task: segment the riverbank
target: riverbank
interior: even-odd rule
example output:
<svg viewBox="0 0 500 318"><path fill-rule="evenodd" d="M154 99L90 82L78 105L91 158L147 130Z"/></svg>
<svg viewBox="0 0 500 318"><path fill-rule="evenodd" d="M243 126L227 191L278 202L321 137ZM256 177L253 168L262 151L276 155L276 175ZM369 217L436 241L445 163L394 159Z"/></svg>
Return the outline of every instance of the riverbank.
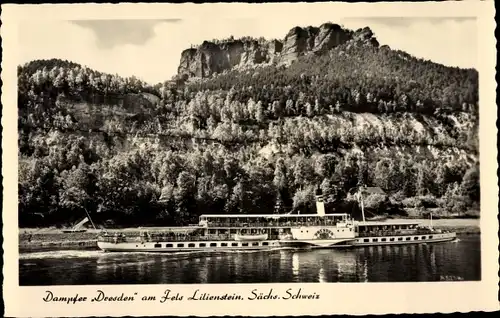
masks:
<svg viewBox="0 0 500 318"><path fill-rule="evenodd" d="M417 222L424 226L432 226L434 228L457 232L457 234L480 234L480 219L474 218L466 219L468 218L459 218L451 219L451 218L432 220L432 225L430 219L419 219L415 218L410 220ZM407 222L409 219L389 219L385 221L393 222Z"/></svg>
<svg viewBox="0 0 500 318"><path fill-rule="evenodd" d="M97 246L96 242L98 234L103 230L97 229L89 229L85 232L73 233L63 233L63 229L53 228L24 228L19 230L19 249L26 250L42 248L71 248L76 247L80 248L93 247ZM440 219L431 221L433 227L456 232L463 235L480 233L480 219L461 219ZM140 232L146 230L152 231L157 230L172 230L172 227L146 227L142 228L107 229L106 231L111 233L118 232L123 233L128 236L132 236L139 235ZM411 219L424 225L430 225L430 220L426 219ZM391 219L390 222L407 221L407 219Z"/></svg>
<svg viewBox="0 0 500 318"><path fill-rule="evenodd" d="M51 227L49 228L23 228L19 230L19 248L22 250L26 250L44 248L64 248L77 247L81 248L92 247L97 247L97 237L104 229L88 229L84 232L62 232L65 230L69 230L69 228L59 228ZM138 227L134 228L110 229L105 229L109 233L123 233L128 236L138 236L141 231L147 230L151 231L160 230L166 230L174 232L182 231L184 233L185 229L166 227Z"/></svg>

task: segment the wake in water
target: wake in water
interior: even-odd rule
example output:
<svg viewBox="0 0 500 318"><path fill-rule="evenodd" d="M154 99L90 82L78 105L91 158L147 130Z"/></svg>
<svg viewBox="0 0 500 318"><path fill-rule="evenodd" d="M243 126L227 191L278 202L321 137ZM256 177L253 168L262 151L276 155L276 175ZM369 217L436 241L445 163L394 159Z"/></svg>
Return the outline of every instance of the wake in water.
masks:
<svg viewBox="0 0 500 318"><path fill-rule="evenodd" d="M115 258L126 257L132 255L142 256L151 255L170 257L175 257L177 260L179 256L217 254L221 255L226 254L244 254L268 252L288 250L294 250L293 248L285 247L278 247L266 250L217 250L195 251L163 252L143 252L139 251L131 252L106 252L99 250L59 250L24 253L20 253L19 258L21 260L39 259L62 258Z"/></svg>
<svg viewBox="0 0 500 318"><path fill-rule="evenodd" d="M37 259L60 258L96 258L102 255L104 252L97 250L59 250L55 251L47 251L27 253L19 253L19 259L22 260Z"/></svg>

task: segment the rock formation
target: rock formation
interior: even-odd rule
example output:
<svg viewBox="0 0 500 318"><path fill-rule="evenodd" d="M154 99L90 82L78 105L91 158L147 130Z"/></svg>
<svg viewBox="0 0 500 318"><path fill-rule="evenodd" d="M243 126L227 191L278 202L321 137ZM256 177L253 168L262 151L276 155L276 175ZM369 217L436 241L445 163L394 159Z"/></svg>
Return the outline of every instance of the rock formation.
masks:
<svg viewBox="0 0 500 318"><path fill-rule="evenodd" d="M333 23L326 23L318 27L293 27L286 35L283 40L268 40L247 38L238 40L232 39L214 42L205 41L199 46L184 50L181 54L180 64L178 68L178 77L183 79L192 78L205 78L235 68L243 68L274 64L288 65L303 55L310 54L323 54L332 49L347 42L378 47L379 45L370 28L366 27L353 32Z"/></svg>

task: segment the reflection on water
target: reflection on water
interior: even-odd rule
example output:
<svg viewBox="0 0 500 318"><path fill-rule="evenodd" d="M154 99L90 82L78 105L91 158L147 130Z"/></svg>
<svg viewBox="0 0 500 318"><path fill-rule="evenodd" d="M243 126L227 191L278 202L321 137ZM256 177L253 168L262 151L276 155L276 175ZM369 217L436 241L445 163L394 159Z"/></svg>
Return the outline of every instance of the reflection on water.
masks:
<svg viewBox="0 0 500 318"><path fill-rule="evenodd" d="M280 282L391 282L457 280L480 280L480 246L479 235L464 237L456 242L395 246L377 246L348 249L301 250L287 249L268 251L190 252L170 253L107 253L97 250L47 251L20 254L20 285L117 284L194 283L257 283Z"/></svg>
<svg viewBox="0 0 500 318"><path fill-rule="evenodd" d="M296 277L299 275L299 254L297 253L293 253L292 256L292 262L293 276ZM285 254L282 254L286 256L284 257L291 255L288 253Z"/></svg>

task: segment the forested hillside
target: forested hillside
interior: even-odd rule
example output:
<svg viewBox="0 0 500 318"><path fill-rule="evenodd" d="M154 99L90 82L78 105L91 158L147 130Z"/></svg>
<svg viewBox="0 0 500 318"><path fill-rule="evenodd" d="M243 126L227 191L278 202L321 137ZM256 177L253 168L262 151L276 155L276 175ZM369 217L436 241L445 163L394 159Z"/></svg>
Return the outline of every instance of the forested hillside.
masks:
<svg viewBox="0 0 500 318"><path fill-rule="evenodd" d="M183 224L195 222L200 213L272 213L293 210L297 213L314 212L314 193L319 187L324 194L329 212L347 212L359 217L359 210L352 194L355 188L361 185L381 187L387 195L371 194L366 197L367 214L372 215L385 213L402 215L423 216L430 208L437 216L477 214L479 209L478 98L478 73L474 70L452 68L415 58L406 53L388 48L363 45L350 41L321 54L306 54L287 67L271 65L261 67L229 70L204 79L170 81L153 86L136 79L101 73L70 62L58 60L34 61L18 68L19 151L19 220L21 226L43 226L68 224L82 217L86 208L97 223L110 225Z"/></svg>

